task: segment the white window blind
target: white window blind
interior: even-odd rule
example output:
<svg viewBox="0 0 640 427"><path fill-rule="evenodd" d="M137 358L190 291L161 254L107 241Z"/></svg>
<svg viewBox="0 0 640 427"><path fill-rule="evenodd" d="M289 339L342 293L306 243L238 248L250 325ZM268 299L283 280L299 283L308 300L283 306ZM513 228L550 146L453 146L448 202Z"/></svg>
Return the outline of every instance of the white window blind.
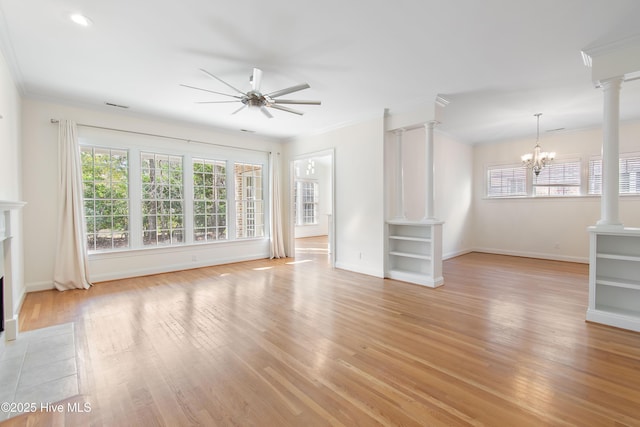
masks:
<svg viewBox="0 0 640 427"><path fill-rule="evenodd" d="M640 194L640 155L629 155L624 157L619 160L619 190L620 194ZM589 163L589 194L598 195L602 193L602 159L592 159Z"/></svg>
<svg viewBox="0 0 640 427"><path fill-rule="evenodd" d="M589 162L589 173L588 190L588 194L593 195L597 195L601 194L602 190L602 163L601 159L591 159Z"/></svg>
<svg viewBox="0 0 640 427"><path fill-rule="evenodd" d="M581 176L581 163L579 159L576 160L562 161L555 161L549 165L545 166L537 177L534 177L533 187L534 187L534 196L576 196L580 195Z"/></svg>
<svg viewBox="0 0 640 427"><path fill-rule="evenodd" d="M527 169L523 166L512 167L491 167L488 171L487 196L490 197L504 197L525 196L527 195L526 184L526 175Z"/></svg>

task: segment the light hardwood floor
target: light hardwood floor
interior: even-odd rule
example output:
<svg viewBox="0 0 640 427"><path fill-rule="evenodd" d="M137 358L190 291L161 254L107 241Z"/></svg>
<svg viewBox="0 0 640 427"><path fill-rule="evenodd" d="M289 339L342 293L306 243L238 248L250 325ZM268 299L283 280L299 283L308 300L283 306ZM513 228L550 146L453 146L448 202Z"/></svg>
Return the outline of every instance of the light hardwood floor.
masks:
<svg viewBox="0 0 640 427"><path fill-rule="evenodd" d="M74 321L79 354L80 395L70 401L91 404L91 413L30 414L8 421L7 425L125 425L344 426L398 425L411 426L465 425L507 426L572 425L587 426L640 425L640 334L585 322L588 265L474 253L444 261L445 286L435 289L328 268L326 255L304 255L296 259L255 261L97 284L88 291L42 292L27 295L20 318L21 331Z"/></svg>

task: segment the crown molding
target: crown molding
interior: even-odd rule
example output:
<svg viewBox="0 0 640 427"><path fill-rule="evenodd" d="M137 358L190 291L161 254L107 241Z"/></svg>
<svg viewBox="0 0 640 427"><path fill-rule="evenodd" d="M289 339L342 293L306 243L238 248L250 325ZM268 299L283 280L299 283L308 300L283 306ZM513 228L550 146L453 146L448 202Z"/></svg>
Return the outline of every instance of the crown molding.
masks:
<svg viewBox="0 0 640 427"><path fill-rule="evenodd" d="M587 56L592 59L596 57L626 48L631 45L640 45L640 34L635 34L633 35L624 37L616 40L600 41L594 43L583 49L582 50L583 57Z"/></svg>

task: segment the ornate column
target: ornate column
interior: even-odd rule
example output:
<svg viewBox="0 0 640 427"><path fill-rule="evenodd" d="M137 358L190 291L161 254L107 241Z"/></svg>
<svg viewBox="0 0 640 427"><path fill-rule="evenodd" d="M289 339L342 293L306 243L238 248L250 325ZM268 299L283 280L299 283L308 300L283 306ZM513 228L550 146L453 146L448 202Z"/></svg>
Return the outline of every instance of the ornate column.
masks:
<svg viewBox="0 0 640 427"><path fill-rule="evenodd" d="M435 197L434 196L434 129L438 122L434 120L428 122L425 124L426 136L426 143L425 180L425 220L431 220L435 219L434 212Z"/></svg>
<svg viewBox="0 0 640 427"><path fill-rule="evenodd" d="M620 107L619 102L621 85L623 80L623 76L619 76L601 81L604 94L603 142L602 151L602 186L601 209L601 218L597 223L598 226L618 226L622 227L619 217L619 113Z"/></svg>
<svg viewBox="0 0 640 427"><path fill-rule="evenodd" d="M396 138L396 155L397 159L396 162L397 166L396 185L396 212L395 219L405 219L404 200L404 177L403 154L402 148L404 129L399 129L394 131Z"/></svg>

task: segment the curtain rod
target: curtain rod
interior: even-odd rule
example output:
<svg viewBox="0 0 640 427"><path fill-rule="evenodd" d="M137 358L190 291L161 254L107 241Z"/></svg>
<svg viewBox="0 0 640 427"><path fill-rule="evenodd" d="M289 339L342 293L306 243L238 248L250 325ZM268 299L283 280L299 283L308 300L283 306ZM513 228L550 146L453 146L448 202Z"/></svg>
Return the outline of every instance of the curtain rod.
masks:
<svg viewBox="0 0 640 427"><path fill-rule="evenodd" d="M100 126L77 123L77 126L106 130L135 134L144 136L148 136L181 141L189 143L195 143L215 146L234 149L241 150L266 153L271 154L271 151L254 149L214 143L183 138L178 137L174 137L150 133L141 132ZM59 119L54 119L49 119L53 125L59 123Z"/></svg>

